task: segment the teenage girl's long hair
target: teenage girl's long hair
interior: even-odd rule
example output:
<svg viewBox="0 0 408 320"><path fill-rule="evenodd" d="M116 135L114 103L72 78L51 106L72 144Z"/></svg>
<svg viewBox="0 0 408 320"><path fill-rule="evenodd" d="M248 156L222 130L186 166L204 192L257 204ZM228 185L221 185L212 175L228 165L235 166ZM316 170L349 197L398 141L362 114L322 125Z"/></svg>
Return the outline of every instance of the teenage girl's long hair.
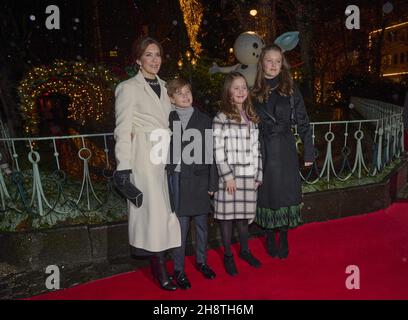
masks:
<svg viewBox="0 0 408 320"><path fill-rule="evenodd" d="M255 112L253 106L249 92L249 88L247 82L245 78L241 73L237 72L231 72L226 76L223 87L222 95L222 99L220 107L220 111L226 115L228 119L234 120L241 123L241 116L239 111L237 107L232 103L231 98L231 87L234 80L238 78L243 78L247 86L248 90L248 96L243 105L243 109L247 116L249 120L255 123L259 123L259 118Z"/></svg>
<svg viewBox="0 0 408 320"><path fill-rule="evenodd" d="M276 51L280 53L282 58L282 65L280 74L278 75L279 79L279 84L277 90L281 95L285 96L289 96L293 94L294 86L293 80L290 71L290 66L286 59L284 54L282 50L278 45L273 44L265 47L262 51L259 59L257 65L257 73L254 86L252 90L252 94L253 98L257 101L262 103L266 102L267 96L270 89L266 82L265 75L262 65L264 59L267 52L272 51Z"/></svg>

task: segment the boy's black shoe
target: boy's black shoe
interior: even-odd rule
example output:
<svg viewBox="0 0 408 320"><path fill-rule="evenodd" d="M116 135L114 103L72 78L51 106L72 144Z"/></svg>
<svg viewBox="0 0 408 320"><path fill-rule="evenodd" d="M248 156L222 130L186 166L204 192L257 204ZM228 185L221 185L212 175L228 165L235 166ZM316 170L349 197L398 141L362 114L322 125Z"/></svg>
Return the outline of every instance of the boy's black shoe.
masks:
<svg viewBox="0 0 408 320"><path fill-rule="evenodd" d="M204 276L205 278L210 279L214 279L216 276L215 272L206 264L205 263L201 263L196 265L197 270L201 272Z"/></svg>
<svg viewBox="0 0 408 320"><path fill-rule="evenodd" d="M230 256L224 255L224 266L226 271L229 275L233 276L237 274L239 274L238 273L234 260L233 255Z"/></svg>
<svg viewBox="0 0 408 320"><path fill-rule="evenodd" d="M245 261L250 265L256 268L259 268L261 265L260 261L256 258L254 257L250 251L244 251L239 253L239 257Z"/></svg>
<svg viewBox="0 0 408 320"><path fill-rule="evenodd" d="M177 284L180 288L186 290L184 289L189 289L191 288L191 284L188 279L185 273L183 272L175 271L174 274L175 279Z"/></svg>

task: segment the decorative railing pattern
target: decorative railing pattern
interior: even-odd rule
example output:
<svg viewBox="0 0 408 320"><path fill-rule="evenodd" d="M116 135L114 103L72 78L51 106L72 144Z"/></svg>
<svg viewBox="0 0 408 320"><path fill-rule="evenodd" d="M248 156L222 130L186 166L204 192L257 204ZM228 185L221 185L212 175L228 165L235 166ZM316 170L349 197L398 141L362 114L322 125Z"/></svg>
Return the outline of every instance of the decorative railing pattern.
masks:
<svg viewBox="0 0 408 320"><path fill-rule="evenodd" d="M68 219L90 221L126 219L126 202L113 190L112 173L114 169L114 158L113 154L114 142L112 133L98 134L34 138L1 138L0 142L3 146L0 158L7 152L12 164L12 173L7 175L0 169L0 230L12 230L28 222L34 227L52 226ZM328 185L354 179L360 182L366 177L376 177L401 157L404 151L402 111L401 107L367 99L352 98L351 102L355 109L363 116L365 120L314 122L311 126L316 158L313 166L306 170L302 169L300 173L304 183L304 188L322 183ZM300 153L302 145L295 127L296 146Z"/></svg>
<svg viewBox="0 0 408 320"><path fill-rule="evenodd" d="M311 123L316 156L315 164L305 173L300 172L303 180L307 185L315 184L323 179L329 184L333 179L342 182L349 180L354 177L360 180L365 176L375 177L394 161L400 159L404 151L404 142L402 114L402 107L377 101L352 97L351 104L364 118L364 120L338 121ZM319 154L325 149L324 158L319 162ZM317 131L322 139L320 143L316 143ZM334 151L334 145L337 141L337 152Z"/></svg>
<svg viewBox="0 0 408 320"><path fill-rule="evenodd" d="M3 226L17 226L29 218L37 228L42 225L54 225L69 219L79 222L99 221L125 219L126 215L126 203L114 190L112 181L113 163L110 153L113 148L113 133L107 134L94 134L56 137L32 138L4 138L0 140L4 145L3 151L8 152L12 161L12 172L9 176L0 170L0 194L1 198L0 211L6 215L11 212L18 213L26 217L7 223L7 217L3 217ZM103 168L95 173L91 173L91 161L95 156L99 157L98 164L103 164ZM46 159L42 161L41 152L46 155ZM15 220L17 219L15 214L9 217ZM24 152L28 153L26 158L22 156ZM71 172L76 176L69 176ZM62 157L68 157L68 161ZM63 168L60 163L64 162Z"/></svg>

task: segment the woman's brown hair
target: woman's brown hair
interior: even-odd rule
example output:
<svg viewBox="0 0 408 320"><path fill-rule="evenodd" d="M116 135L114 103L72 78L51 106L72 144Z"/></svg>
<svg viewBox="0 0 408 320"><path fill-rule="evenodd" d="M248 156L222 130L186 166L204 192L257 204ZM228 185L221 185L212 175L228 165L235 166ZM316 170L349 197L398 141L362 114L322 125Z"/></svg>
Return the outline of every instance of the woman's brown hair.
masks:
<svg viewBox="0 0 408 320"><path fill-rule="evenodd" d="M277 51L281 54L282 60L282 64L280 74L278 75L279 79L279 83L277 89L278 93L284 96L289 96L293 94L294 89L294 85L292 77L290 71L290 66L286 59L284 54L282 50L278 45L273 44L265 47L262 51L259 59L257 65L257 73L254 86L252 90L252 95L257 101L262 103L266 102L268 93L270 89L266 82L265 75L262 64L265 57L266 53L273 50Z"/></svg>
<svg viewBox="0 0 408 320"><path fill-rule="evenodd" d="M132 52L131 56L134 63L137 65L136 60L140 59L143 55L147 48L150 44L154 44L157 45L160 51L160 54L163 60L163 49L160 43L156 40L150 37L142 37L135 40L132 45Z"/></svg>
<svg viewBox="0 0 408 320"><path fill-rule="evenodd" d="M255 123L259 123L259 118L255 112L253 106L249 92L248 84L245 78L241 73L237 72L231 72L226 76L223 87L222 95L222 99L220 107L220 111L224 113L228 118L236 121L241 123L241 116L239 111L237 107L232 103L231 98L231 87L234 80L238 78L243 78L247 86L248 90L248 96L243 105L243 109L247 116L249 120Z"/></svg>

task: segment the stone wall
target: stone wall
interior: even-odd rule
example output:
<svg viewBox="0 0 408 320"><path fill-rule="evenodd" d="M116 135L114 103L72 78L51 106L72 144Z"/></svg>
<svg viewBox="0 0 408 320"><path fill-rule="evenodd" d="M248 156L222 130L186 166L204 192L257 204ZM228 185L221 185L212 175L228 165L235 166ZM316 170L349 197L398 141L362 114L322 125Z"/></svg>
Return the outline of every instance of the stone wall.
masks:
<svg viewBox="0 0 408 320"><path fill-rule="evenodd" d="M5 233L0 234L0 263L3 267L0 272L9 272L10 268L16 272L23 272L33 270L40 270L49 265L67 266L71 267L77 265L102 262L107 260L128 257L131 253L128 243L128 228L126 222L104 225L81 225L33 232ZM408 162L405 161L397 168L381 183L330 191L309 193L304 195L303 219L305 223L329 220L375 211L388 207L399 191L407 182L407 176ZM209 235L209 247L220 247L220 237L218 225L214 220L210 218ZM262 230L254 224L250 226L251 235L256 236L262 234ZM192 244L195 238L194 228L191 228L190 240L186 251L192 251Z"/></svg>

